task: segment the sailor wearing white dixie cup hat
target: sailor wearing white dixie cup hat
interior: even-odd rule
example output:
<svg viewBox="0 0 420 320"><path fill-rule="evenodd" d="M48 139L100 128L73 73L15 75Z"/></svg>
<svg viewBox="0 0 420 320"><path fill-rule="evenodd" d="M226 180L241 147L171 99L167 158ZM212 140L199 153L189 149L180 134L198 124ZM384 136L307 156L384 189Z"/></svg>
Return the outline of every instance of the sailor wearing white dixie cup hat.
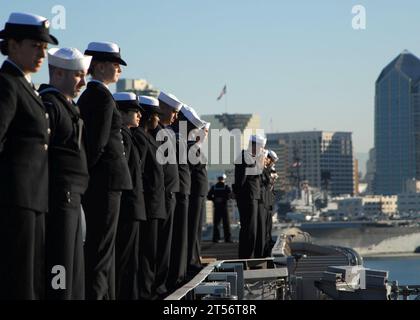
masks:
<svg viewBox="0 0 420 320"><path fill-rule="evenodd" d="M174 215L173 229L171 249L171 257L169 274L167 283L167 287L171 290L178 288L185 280L187 272L188 244L188 218L189 198L191 190L191 174L189 165L187 161L187 134L183 132L185 127L185 118L182 112L185 106L184 104L178 114L179 116L171 126L175 133L176 137L176 158L178 162L179 184L179 192L176 193L176 203Z"/></svg>
<svg viewBox="0 0 420 320"><path fill-rule="evenodd" d="M88 171L83 139L83 122L80 118L79 109L72 100L85 85L85 77L91 60L90 56L85 56L76 48L53 48L48 51L48 60L50 80L48 84L41 84L39 91L50 117L49 180L54 187L49 189L49 213L47 217L46 232L46 253L47 299L60 300L85 299L83 245L81 225L81 197L88 187ZM52 270L55 265L64 265L66 272L66 289L58 290L52 287L53 279L56 275Z"/></svg>
<svg viewBox="0 0 420 320"><path fill-rule="evenodd" d="M191 157L188 157L191 176L191 193L189 199L188 222L188 272L191 276L196 274L202 268L200 260L201 232L202 221L201 217L208 191L208 182L206 165L207 161L199 147L205 141L200 141L201 138L205 139L205 134L203 130L205 126L205 122L201 120L197 112L191 106L185 105L181 109L180 121L186 121L188 134L188 154L190 155L190 148L196 148L196 161L191 161Z"/></svg>
<svg viewBox="0 0 420 320"><path fill-rule="evenodd" d="M11 13L0 33L1 45L1 53L7 57L0 70L0 213L0 299L44 299L44 268L38 267L45 265L44 240L45 214L48 210L48 158L49 122L45 107L31 84L30 74L39 71L46 56L47 43L59 43L49 32L49 21L44 17L27 13Z"/></svg>
<svg viewBox="0 0 420 320"><path fill-rule="evenodd" d="M176 156L176 136L174 131L171 126L176 120L182 104L177 97L172 94L161 92L158 97L161 112L159 124L154 132L155 139L158 139L157 143L161 144L165 151L160 161L163 165L165 188L165 195L166 219L159 223L159 233L161 234L158 246L158 254L156 281L155 283L157 296L163 297L168 293L167 282L169 271L173 228L174 214L176 203L176 195L179 191L179 177L178 166Z"/></svg>
<svg viewBox="0 0 420 320"><path fill-rule="evenodd" d="M235 165L235 181L233 188L237 202L240 215L241 226L239 240L239 258L244 258L246 259L253 258L255 254L257 237L258 201L261 197L260 174L259 165L257 156L259 155L266 142L266 138L259 135L254 135L250 137L248 149L242 151L240 160Z"/></svg>
<svg viewBox="0 0 420 320"><path fill-rule="evenodd" d="M145 201L143 191L143 183L144 159L142 159L142 151L135 141L133 134L131 130L137 128L142 120L141 111L145 111L140 105L136 94L129 92L118 92L113 95L122 117L122 134L124 143L124 147L133 184L133 190L123 190L121 198L121 203L115 247L116 255L116 298L119 300L134 300L138 299L138 278L140 270L138 266L140 237L140 223L146 220Z"/></svg>
<svg viewBox="0 0 420 320"><path fill-rule="evenodd" d="M140 263L139 288L139 299L144 300L156 299L159 294L156 292L156 282L158 266L158 261L161 261L158 250L158 246L161 241L162 234L158 232L161 221L167 219L167 213L165 205L165 196L163 190L165 190L163 166L158 162L157 157L158 149L160 145L155 140L152 133L158 125L160 112L159 102L156 98L145 96L140 96L139 99L140 104L143 109L141 122L138 128L133 129L134 138L141 151L142 161L144 165L143 177L144 181L144 194L146 209L146 221L140 221Z"/></svg>
<svg viewBox="0 0 420 320"><path fill-rule="evenodd" d="M274 183L278 176L275 169L274 164L278 161L278 157L276 153L272 150L268 150L265 167L263 171L262 178L262 183L265 194L264 200L264 204L266 212L266 221L265 225L266 229L265 232L266 236L263 248L262 257L267 257L271 256L272 247L274 246L274 242L272 238L272 219L274 207L275 199L274 192Z"/></svg>
<svg viewBox="0 0 420 320"><path fill-rule="evenodd" d="M89 71L93 80L88 83L87 88L78 100L82 118L86 124L87 149L88 163L90 178L89 186L83 199L83 205L86 216L87 233L85 245L86 259L86 294L88 299L115 299L115 269L114 256L115 236L120 208L121 190L132 190L132 183L123 144L121 131L122 120L114 99L107 86L117 81L121 72L120 64L125 64L121 57L118 45L107 42L91 42L84 54L93 56Z"/></svg>
<svg viewBox="0 0 420 320"><path fill-rule="evenodd" d="M278 161L279 159L276 153L272 150L268 150L268 156L274 163Z"/></svg>
<svg viewBox="0 0 420 320"><path fill-rule="evenodd" d="M161 109L163 114L162 115L160 121L163 126L171 125L177 118L178 113L180 110L182 106L182 104L177 97L172 94L168 94L164 92L160 92L159 96L158 97L160 109Z"/></svg>

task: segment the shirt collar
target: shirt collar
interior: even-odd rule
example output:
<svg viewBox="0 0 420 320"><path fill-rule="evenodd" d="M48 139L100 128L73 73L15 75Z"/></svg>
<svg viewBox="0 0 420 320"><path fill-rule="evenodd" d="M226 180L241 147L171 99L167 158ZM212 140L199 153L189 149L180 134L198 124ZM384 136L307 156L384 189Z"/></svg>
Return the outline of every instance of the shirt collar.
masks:
<svg viewBox="0 0 420 320"><path fill-rule="evenodd" d="M101 81L100 80L92 79L89 81L92 82L98 83L105 87L108 91L110 91L109 87Z"/></svg>
<svg viewBox="0 0 420 320"><path fill-rule="evenodd" d="M68 99L62 92L55 87L49 84L47 85L46 85L41 88L40 87L39 93L42 94L49 92L56 92L63 96L69 103L74 104L74 101L72 99Z"/></svg>
<svg viewBox="0 0 420 320"><path fill-rule="evenodd" d="M8 58L7 57L6 61L11 64L20 71L25 78L28 82L28 83L32 84L31 75L29 74L25 74L22 70L18 65Z"/></svg>

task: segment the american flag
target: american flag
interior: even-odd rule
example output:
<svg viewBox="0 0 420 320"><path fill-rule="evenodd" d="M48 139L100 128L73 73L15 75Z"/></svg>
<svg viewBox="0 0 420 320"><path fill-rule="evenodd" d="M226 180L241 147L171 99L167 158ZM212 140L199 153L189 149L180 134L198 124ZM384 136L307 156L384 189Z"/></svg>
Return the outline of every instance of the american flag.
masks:
<svg viewBox="0 0 420 320"><path fill-rule="evenodd" d="M217 98L217 100L220 100L227 92L227 88L225 84L221 92Z"/></svg>

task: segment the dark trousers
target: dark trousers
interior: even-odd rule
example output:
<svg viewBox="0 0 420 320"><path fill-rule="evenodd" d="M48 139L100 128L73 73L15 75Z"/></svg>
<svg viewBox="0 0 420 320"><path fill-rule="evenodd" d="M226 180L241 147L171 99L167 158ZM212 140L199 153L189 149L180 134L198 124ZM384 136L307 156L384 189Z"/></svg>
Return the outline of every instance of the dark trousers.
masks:
<svg viewBox="0 0 420 320"><path fill-rule="evenodd" d="M115 252L116 250L116 295L118 300L137 300L139 294L138 290L139 262L139 248L140 242L139 238L140 234L140 221L129 219L119 219L117 232L116 245Z"/></svg>
<svg viewBox="0 0 420 320"><path fill-rule="evenodd" d="M169 275L167 283L170 290L176 289L180 285L182 284L185 279L187 271L188 241L188 213L189 195L180 193L176 193L176 204L174 216L171 251L171 258L169 271Z"/></svg>
<svg viewBox="0 0 420 320"><path fill-rule="evenodd" d="M262 201L258 201L258 205L257 226L257 232L255 248L254 255L255 258L260 258L264 256L264 251L266 244L267 234L267 211L263 202Z"/></svg>
<svg viewBox="0 0 420 320"><path fill-rule="evenodd" d="M155 278L156 293L159 295L165 295L168 291L166 284L168 278L170 265L171 249L173 226L175 206L176 206L176 193L166 193L165 198L165 205L167 213L167 218L159 223L158 232L158 246L156 280Z"/></svg>
<svg viewBox="0 0 420 320"><path fill-rule="evenodd" d="M213 241L216 242L220 240L220 236L219 227L220 222L223 221L224 240L227 241L225 242L231 241L230 224L229 214L228 210L227 205L226 203L222 204L215 204L214 206L213 227Z"/></svg>
<svg viewBox="0 0 420 320"><path fill-rule="evenodd" d="M157 266L158 237L158 232L159 224L161 219L148 219L150 220L140 222L140 251L139 290L139 300L153 300L157 299L154 288Z"/></svg>
<svg viewBox="0 0 420 320"><path fill-rule="evenodd" d="M201 270L200 254L201 234L203 206L205 201L205 197L198 195L190 195L189 199L188 220L188 257L187 255L188 262L187 267L191 273L196 273L200 268Z"/></svg>
<svg viewBox="0 0 420 320"><path fill-rule="evenodd" d="M115 243L119 213L121 195L121 191L110 191L99 185L91 185L83 198L83 203L86 219L86 229L87 227L85 246L85 265L86 287L86 298L90 300L114 300L116 296L115 293Z"/></svg>
<svg viewBox="0 0 420 320"><path fill-rule="evenodd" d="M81 194L68 192L62 189L54 190L53 187L50 193L50 207L49 212L46 216L46 246L47 280L46 285L47 291L47 299L58 300L84 300L85 296L84 257L81 224ZM54 266L63 266L65 271L65 288L62 287L59 271L52 273Z"/></svg>
<svg viewBox="0 0 420 320"><path fill-rule="evenodd" d="M44 248L45 244L45 214L22 208L16 207L0 207L0 300L26 300L43 299L45 295L45 252Z"/></svg>
<svg viewBox="0 0 420 320"><path fill-rule="evenodd" d="M239 248L239 259L246 259L253 258L256 244L258 213L258 200L246 198L238 198L237 201L240 217L240 221Z"/></svg>
<svg viewBox="0 0 420 320"><path fill-rule="evenodd" d="M267 218L266 229L267 227L266 234L266 244L264 250L264 257L270 257L272 254L272 248L274 244L273 242L272 235L272 220L273 214L271 210L267 209Z"/></svg>

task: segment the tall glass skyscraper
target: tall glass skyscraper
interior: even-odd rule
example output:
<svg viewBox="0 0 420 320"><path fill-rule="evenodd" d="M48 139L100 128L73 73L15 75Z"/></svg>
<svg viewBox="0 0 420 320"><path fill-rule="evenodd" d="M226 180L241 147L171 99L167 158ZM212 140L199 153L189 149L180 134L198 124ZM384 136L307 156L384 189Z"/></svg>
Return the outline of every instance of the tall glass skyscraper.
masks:
<svg viewBox="0 0 420 320"><path fill-rule="evenodd" d="M267 148L278 151L279 161L276 166L280 176L289 180L282 183L296 184L297 180L301 181L307 181L311 187L319 188L320 190L325 188L324 179L328 179L328 190L333 196L354 194L354 162L353 153L352 132L309 131L304 132L274 133L267 134ZM296 168L299 162L299 172Z"/></svg>
<svg viewBox="0 0 420 320"><path fill-rule="evenodd" d="M409 52L404 51L383 69L376 82L375 107L375 134L374 139L376 154L376 171L374 177L373 190L375 194L391 195L403 192L407 179L419 178L420 148L420 106L419 101L420 59Z"/></svg>

